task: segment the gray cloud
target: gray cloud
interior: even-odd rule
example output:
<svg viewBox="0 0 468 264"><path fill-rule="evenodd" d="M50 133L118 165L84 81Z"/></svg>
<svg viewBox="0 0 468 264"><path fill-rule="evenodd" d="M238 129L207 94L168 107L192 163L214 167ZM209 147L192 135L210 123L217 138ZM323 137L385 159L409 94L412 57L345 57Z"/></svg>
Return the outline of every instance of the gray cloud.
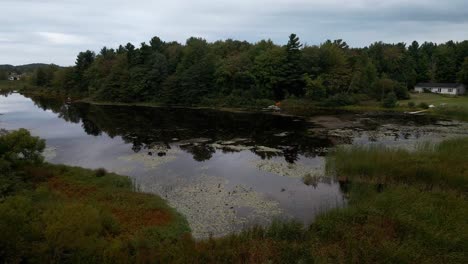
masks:
<svg viewBox="0 0 468 264"><path fill-rule="evenodd" d="M203 37L211 41L228 38L243 39L254 42L267 37L278 43L284 43L289 33L296 32L307 44L318 44L327 39L343 38L353 46L363 46L375 41L397 42L424 41L444 42L451 39L462 40L468 38L468 0L413 0L409 3L405 0L356 0L352 1L338 0L197 0L154 1L148 0L41 0L1 0L0 7L4 13L0 18L0 63L20 64L35 62L51 62L63 65L73 64L77 52L88 49L99 50L103 45L113 47L130 41L136 45L156 35L165 40L175 40L183 42L190 36Z"/></svg>

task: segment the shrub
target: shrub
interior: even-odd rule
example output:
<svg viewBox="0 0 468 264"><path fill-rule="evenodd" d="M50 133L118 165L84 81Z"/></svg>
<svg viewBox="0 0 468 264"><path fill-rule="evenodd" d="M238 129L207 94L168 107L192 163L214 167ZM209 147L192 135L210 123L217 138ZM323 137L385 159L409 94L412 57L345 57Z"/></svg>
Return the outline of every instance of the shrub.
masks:
<svg viewBox="0 0 468 264"><path fill-rule="evenodd" d="M408 99L410 98L408 90L406 86L402 84L399 84L394 87L394 92L397 98L400 99Z"/></svg>
<svg viewBox="0 0 468 264"><path fill-rule="evenodd" d="M107 174L107 170L103 168L99 168L95 170L95 173L96 177L102 177L106 175Z"/></svg>
<svg viewBox="0 0 468 264"><path fill-rule="evenodd" d="M325 106L332 107L344 106L357 104L358 102L356 98L353 95L341 93L339 94L337 94L330 97L325 101Z"/></svg>
<svg viewBox="0 0 468 264"><path fill-rule="evenodd" d="M417 105L413 102L411 101L409 102L408 103L408 107L413 108Z"/></svg>
<svg viewBox="0 0 468 264"><path fill-rule="evenodd" d="M384 99L382 103L384 108L393 108L397 106L397 95L396 97L395 93L392 92L388 94L387 95Z"/></svg>
<svg viewBox="0 0 468 264"><path fill-rule="evenodd" d="M318 179L317 177L310 174L306 174L303 178L303 180L302 178L304 184L308 186L316 186L318 183Z"/></svg>
<svg viewBox="0 0 468 264"><path fill-rule="evenodd" d="M20 129L9 133L0 137L0 159L3 159L7 162L11 163L12 166L15 166L29 164L40 164L43 162L43 158L41 154L45 147L45 141L37 137L33 137L28 130L24 129Z"/></svg>
<svg viewBox="0 0 468 264"><path fill-rule="evenodd" d="M428 109L429 107L429 105L427 103L423 102L421 102L418 106L423 109Z"/></svg>

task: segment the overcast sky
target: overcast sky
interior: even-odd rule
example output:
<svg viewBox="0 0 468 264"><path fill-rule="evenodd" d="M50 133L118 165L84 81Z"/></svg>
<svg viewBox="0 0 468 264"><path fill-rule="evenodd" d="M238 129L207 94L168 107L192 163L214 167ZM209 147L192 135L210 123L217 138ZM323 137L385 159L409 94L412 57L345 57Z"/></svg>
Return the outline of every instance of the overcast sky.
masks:
<svg viewBox="0 0 468 264"><path fill-rule="evenodd" d="M72 65L78 52L89 49L99 51L102 46L113 47L130 42L136 45L144 41L148 42L153 36L158 36L164 40L184 42L190 36L203 37L209 41L231 38L254 42L267 38L284 45L290 32L298 34L304 44L319 44L327 39L343 39L353 46L365 46L375 41L411 43L411 40L440 42L468 39L468 0L292 0L136 0L0 0L0 64L23 64L36 62L53 63L61 65Z"/></svg>

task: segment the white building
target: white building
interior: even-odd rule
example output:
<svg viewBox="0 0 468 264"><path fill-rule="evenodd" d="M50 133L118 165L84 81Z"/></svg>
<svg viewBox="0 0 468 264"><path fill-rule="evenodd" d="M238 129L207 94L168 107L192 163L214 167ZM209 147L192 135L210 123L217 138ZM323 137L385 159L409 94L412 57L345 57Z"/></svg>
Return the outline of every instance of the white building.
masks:
<svg viewBox="0 0 468 264"><path fill-rule="evenodd" d="M425 92L429 92L441 94L454 95L462 95L466 93L466 89L465 85L457 83L418 83L415 87L415 92L419 92L420 93Z"/></svg>

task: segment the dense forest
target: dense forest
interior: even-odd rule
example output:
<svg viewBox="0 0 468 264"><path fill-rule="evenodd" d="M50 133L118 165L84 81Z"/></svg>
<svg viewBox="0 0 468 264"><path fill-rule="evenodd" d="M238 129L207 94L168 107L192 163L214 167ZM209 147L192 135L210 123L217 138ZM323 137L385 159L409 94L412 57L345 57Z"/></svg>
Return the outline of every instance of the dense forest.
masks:
<svg viewBox="0 0 468 264"><path fill-rule="evenodd" d="M210 43L200 38L189 38L185 44L174 42L165 42L156 37L138 47L129 43L116 49L105 47L97 54L89 50L78 54L75 66L62 68L53 65L47 68L38 68L31 77L32 84L67 94L91 98L100 101L125 102L152 102L169 105L250 105L293 97L304 98L329 104L340 105L353 104L360 100L374 99L381 100L396 98L401 99L408 97L408 91L418 82L459 82L468 83L468 41L437 44L430 42L419 43L415 41L408 46L404 43L391 44L377 42L363 48L352 48L342 40L327 41L319 45L313 46L303 45L295 34L291 34L286 45L276 45L270 40L263 40L254 44L245 41L227 40Z"/></svg>

